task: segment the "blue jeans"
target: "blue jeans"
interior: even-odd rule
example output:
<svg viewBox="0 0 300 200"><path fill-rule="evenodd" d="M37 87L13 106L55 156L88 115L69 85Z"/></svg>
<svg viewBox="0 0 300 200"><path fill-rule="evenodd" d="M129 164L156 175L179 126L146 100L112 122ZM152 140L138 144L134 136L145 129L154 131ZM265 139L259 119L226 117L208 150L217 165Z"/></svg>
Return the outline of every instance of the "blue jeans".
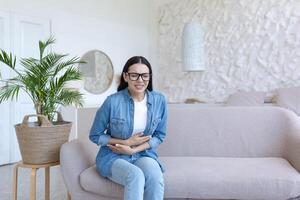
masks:
<svg viewBox="0 0 300 200"><path fill-rule="evenodd" d="M124 186L124 200L163 200L164 192L164 181L162 172L160 167L156 160L149 157L141 157L131 163L123 159L118 159L113 162L112 167L112 175L108 177L112 181Z"/></svg>

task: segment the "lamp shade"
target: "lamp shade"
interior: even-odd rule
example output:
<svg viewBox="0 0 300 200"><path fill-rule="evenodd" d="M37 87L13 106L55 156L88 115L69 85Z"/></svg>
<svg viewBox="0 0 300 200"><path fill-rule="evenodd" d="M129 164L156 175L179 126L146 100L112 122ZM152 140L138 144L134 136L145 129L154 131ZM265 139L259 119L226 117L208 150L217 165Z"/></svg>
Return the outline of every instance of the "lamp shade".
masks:
<svg viewBox="0 0 300 200"><path fill-rule="evenodd" d="M195 22L190 22L185 24L182 35L182 59L183 71L200 71L205 70L204 49L203 32L201 27L199 23Z"/></svg>

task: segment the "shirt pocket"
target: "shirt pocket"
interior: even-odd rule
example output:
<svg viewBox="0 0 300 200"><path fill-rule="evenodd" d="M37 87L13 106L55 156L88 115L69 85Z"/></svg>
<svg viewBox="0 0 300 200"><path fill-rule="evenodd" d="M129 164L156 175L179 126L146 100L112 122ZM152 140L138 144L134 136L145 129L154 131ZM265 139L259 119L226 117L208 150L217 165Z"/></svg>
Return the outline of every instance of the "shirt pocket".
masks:
<svg viewBox="0 0 300 200"><path fill-rule="evenodd" d="M125 123L125 119L116 118L112 118L110 122L110 126L111 134L112 137L122 139L122 136Z"/></svg>
<svg viewBox="0 0 300 200"><path fill-rule="evenodd" d="M155 131L157 127L161 120L160 118L156 118L152 121L151 125L150 130L149 132L151 136Z"/></svg>

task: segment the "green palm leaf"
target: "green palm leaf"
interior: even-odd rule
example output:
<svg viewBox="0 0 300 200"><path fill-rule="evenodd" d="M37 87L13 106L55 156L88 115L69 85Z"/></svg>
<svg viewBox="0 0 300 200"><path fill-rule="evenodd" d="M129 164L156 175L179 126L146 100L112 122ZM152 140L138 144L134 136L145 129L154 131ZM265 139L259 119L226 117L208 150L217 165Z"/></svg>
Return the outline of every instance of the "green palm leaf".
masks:
<svg viewBox="0 0 300 200"><path fill-rule="evenodd" d="M7 84L9 85L6 85L0 88L0 103L2 103L2 102L10 99L11 100L17 99L15 100L17 100L18 95L21 88L21 86L12 84Z"/></svg>
<svg viewBox="0 0 300 200"><path fill-rule="evenodd" d="M64 88L59 94L57 99L59 104L64 105L70 105L70 103L75 103L73 104L77 106L81 106L83 105L83 101L82 94L78 91L70 89Z"/></svg>
<svg viewBox="0 0 300 200"><path fill-rule="evenodd" d="M4 50L0 49L0 62L4 63L5 64L11 69L17 73L19 73L15 70L16 62L16 57L13 57L11 53L9 54L7 54ZM0 74L0 79L1 77L1 72Z"/></svg>
<svg viewBox="0 0 300 200"><path fill-rule="evenodd" d="M12 56L11 52L10 54L8 54L3 50L1 50L0 55L0 61L2 62L8 66L13 69L15 69L16 62L16 58Z"/></svg>
<svg viewBox="0 0 300 200"><path fill-rule="evenodd" d="M40 58L40 60L42 60L44 52L46 48L47 47L52 44L55 43L55 40L53 36L50 36L45 42L41 41L39 41Z"/></svg>

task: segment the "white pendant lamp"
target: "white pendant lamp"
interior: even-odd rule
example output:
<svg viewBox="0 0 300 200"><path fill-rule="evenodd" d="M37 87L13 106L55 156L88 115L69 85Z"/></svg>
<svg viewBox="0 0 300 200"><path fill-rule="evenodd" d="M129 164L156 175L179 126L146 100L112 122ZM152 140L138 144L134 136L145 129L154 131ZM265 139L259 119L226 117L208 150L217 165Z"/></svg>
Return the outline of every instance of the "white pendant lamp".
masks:
<svg viewBox="0 0 300 200"><path fill-rule="evenodd" d="M203 32L200 24L196 22L190 22L185 24L182 35L182 59L183 71L189 72L190 71L201 71L205 70L204 49L204 47Z"/></svg>

